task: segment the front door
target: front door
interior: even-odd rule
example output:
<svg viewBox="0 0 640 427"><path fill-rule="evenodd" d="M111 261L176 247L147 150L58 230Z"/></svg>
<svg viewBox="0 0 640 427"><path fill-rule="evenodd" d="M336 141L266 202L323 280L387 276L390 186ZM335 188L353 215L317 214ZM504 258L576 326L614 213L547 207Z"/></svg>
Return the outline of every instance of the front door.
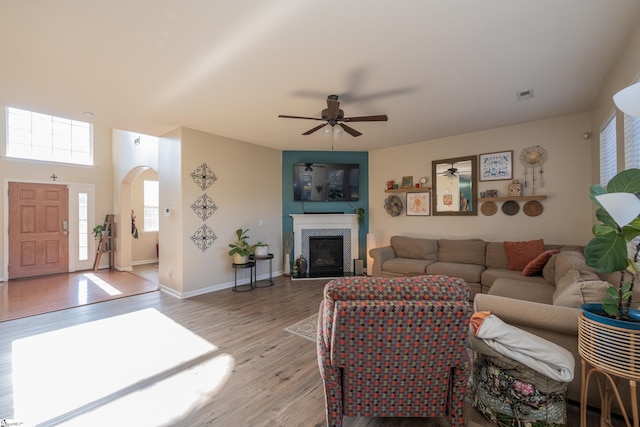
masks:
<svg viewBox="0 0 640 427"><path fill-rule="evenodd" d="M9 221L9 256L8 269L9 279L13 279L68 272L68 186L62 185L9 182Z"/></svg>

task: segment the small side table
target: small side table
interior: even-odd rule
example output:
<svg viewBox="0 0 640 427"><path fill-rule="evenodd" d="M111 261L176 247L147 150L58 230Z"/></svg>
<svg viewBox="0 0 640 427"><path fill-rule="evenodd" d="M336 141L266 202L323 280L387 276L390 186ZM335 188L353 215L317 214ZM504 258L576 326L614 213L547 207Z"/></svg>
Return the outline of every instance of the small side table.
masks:
<svg viewBox="0 0 640 427"><path fill-rule="evenodd" d="M250 260L254 261L256 268L252 271L254 271L254 287L266 287L273 286L274 282L272 276L272 260L274 257L274 255L270 253L264 256L257 256L253 254L249 255ZM258 261L263 261L268 259L269 263L269 275L268 284L259 286L257 281L257 265Z"/></svg>
<svg viewBox="0 0 640 427"><path fill-rule="evenodd" d="M256 261L251 261L241 264L231 263L234 270L234 286L232 290L235 292L244 292L253 290L255 287L255 279L254 281ZM248 284L237 285L237 274L239 269L246 269L249 268L249 276L250 280Z"/></svg>

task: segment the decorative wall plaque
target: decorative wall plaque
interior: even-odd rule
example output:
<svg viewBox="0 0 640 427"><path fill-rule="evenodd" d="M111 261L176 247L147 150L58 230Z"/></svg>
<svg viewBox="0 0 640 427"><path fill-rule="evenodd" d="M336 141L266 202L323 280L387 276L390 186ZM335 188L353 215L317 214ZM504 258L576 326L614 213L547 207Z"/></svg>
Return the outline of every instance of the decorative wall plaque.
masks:
<svg viewBox="0 0 640 427"><path fill-rule="evenodd" d="M205 221L213 214L217 207L213 200L205 193L197 199L191 207L194 211L198 217Z"/></svg>
<svg viewBox="0 0 640 427"><path fill-rule="evenodd" d="M194 243L194 244L204 252L210 247L211 247L217 237L213 230L204 223L190 238Z"/></svg>
<svg viewBox="0 0 640 427"><path fill-rule="evenodd" d="M204 191L214 183L217 179L212 170L204 162L202 165L197 167L191 174L191 176L195 183Z"/></svg>

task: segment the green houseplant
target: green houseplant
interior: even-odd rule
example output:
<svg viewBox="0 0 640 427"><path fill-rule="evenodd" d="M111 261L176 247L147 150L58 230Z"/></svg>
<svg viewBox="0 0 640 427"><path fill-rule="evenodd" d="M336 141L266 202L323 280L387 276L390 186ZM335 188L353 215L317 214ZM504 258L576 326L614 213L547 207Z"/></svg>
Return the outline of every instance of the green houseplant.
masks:
<svg viewBox="0 0 640 427"><path fill-rule="evenodd" d="M254 245L253 246L253 252L255 256L263 257L268 255L269 249L269 244L263 241L259 241Z"/></svg>
<svg viewBox="0 0 640 427"><path fill-rule="evenodd" d="M227 245L231 248L228 253L231 256L233 256L233 263L238 264L243 264L247 262L253 248L247 241L249 238L248 234L248 229L244 230L240 228L235 231L236 235L236 240L234 243Z"/></svg>
<svg viewBox="0 0 640 427"><path fill-rule="evenodd" d="M636 197L640 190L640 169L629 169L619 173L609 181L606 189L598 184L592 185L590 189L590 197L597 206L596 215L599 222L593 226L593 238L584 249L586 263L600 273L620 273L619 283L607 289L607 296L602 303L602 309L610 316L617 319L628 319L634 283L639 273L637 262L640 249L640 243L636 243L631 257L629 253L628 245L640 235L640 200Z"/></svg>

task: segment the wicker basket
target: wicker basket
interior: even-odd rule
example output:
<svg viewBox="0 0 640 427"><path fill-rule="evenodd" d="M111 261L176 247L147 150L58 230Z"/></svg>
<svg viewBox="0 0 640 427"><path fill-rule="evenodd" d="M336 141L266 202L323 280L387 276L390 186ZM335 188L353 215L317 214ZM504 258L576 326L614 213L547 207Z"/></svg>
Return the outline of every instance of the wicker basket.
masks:
<svg viewBox="0 0 640 427"><path fill-rule="evenodd" d="M582 314L579 317L578 342L578 350L581 357L591 365L621 378L640 381L640 330L631 330L605 324L591 319Z"/></svg>

